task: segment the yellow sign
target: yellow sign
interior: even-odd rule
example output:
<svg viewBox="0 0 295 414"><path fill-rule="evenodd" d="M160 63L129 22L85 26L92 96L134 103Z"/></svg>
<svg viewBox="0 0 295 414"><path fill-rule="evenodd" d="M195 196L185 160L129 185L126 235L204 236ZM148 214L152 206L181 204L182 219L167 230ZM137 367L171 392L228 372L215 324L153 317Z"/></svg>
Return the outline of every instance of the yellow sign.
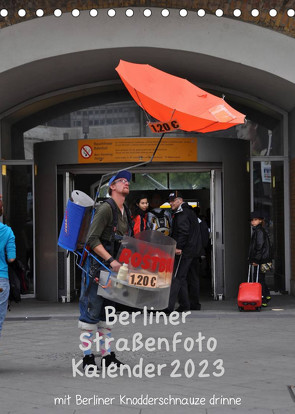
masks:
<svg viewBox="0 0 295 414"><path fill-rule="evenodd" d="M160 138L118 138L114 139L84 139L78 141L78 163L103 163L126 162L135 162L148 161L151 157ZM164 137L155 155L154 161L159 162L193 162L197 161L197 138L181 138Z"/></svg>

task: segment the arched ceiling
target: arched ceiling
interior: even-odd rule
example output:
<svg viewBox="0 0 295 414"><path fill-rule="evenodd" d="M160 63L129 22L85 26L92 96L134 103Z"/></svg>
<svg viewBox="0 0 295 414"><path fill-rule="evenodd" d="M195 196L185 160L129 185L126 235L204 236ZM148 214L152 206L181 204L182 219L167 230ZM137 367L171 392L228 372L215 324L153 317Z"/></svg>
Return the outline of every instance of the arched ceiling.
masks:
<svg viewBox="0 0 295 414"><path fill-rule="evenodd" d="M31 63L9 71L9 85L13 84L15 88L9 91L5 78L0 77L0 89L11 103L25 101L29 92L37 97L27 104L12 112L5 119L12 124L19 123L22 130L27 130L52 115L58 117L58 111L62 112L62 107L65 102L72 102L68 108L72 105L77 108L85 102L91 101L93 106L99 105L102 94L108 103L110 94L120 101L131 98L120 80L109 81L111 75L120 58L132 61L145 62L146 58L151 63L178 76L185 77L192 81L197 80L197 85L211 92L220 95L225 92L227 101L248 116L250 112L259 111L269 117L276 117L275 112L268 109L259 102L259 95L278 106L286 109L294 105L295 85L278 78L275 86L273 76L253 68L249 68L207 56L178 51L172 54L170 50L156 50L152 48L146 49L128 48L126 49L112 49L111 58L108 50L93 52L93 51L77 53ZM219 67L219 88L216 84L215 67ZM244 93L244 98L240 98L231 92L235 90ZM251 95L258 97L254 103L250 98ZM277 88L282 94L282 98L278 99ZM240 80L241 76L245 81L241 87ZM47 94L48 89L52 89L56 92ZM39 77L39 73L51 75ZM75 71L70 69L74 67L80 69ZM59 87L63 89L57 93L56 91ZM189 67L185 62L190 62ZM5 105L9 104L6 99ZM292 95L290 89L294 90ZM99 71L95 70L99 66ZM249 99L245 98L249 94ZM41 99L39 95L43 95Z"/></svg>
<svg viewBox="0 0 295 414"><path fill-rule="evenodd" d="M9 54L8 67L3 59L3 69L0 75L0 114L11 123L19 122L35 113L46 110L59 104L86 96L109 91L122 91L124 88L115 70L120 59L141 63L148 63L177 76L184 77L205 89L217 90L244 96L240 104L261 110L264 101L289 113L295 106L295 82L288 63L281 64L282 59L279 53L274 64L274 52L269 47L267 60L259 54L263 44L274 44L283 51L283 57L288 56L290 44L294 42L290 37L274 34L278 39L269 40L271 32L259 28L259 32L266 32L265 39L252 55L247 49L247 41L251 43L259 34L255 34L243 41L252 26L242 23L243 19L260 26L268 27L260 22L263 16L271 29L273 22L265 12L256 20L251 17L250 10L259 6L257 2L232 1L228 2L216 1L212 2L198 1L137 1L59 2L59 7L65 12L77 7L81 10L85 9L122 6L130 7L139 5L143 8L152 6L173 8L178 17L176 22L165 20L165 25L160 16L153 20L154 25L162 22L159 33L166 34L165 27L169 30L170 36L176 33L176 25L179 20L185 22L178 14L176 7L192 10L203 8L211 14L218 8L223 8L225 16L232 17L232 11L236 8L241 8L243 18L240 24L233 20L223 19L221 32L212 30L204 42L199 36L204 34L208 22L214 20L215 27L221 20L213 16L197 24L194 17L190 22L190 27L183 36L182 43L159 41L158 34L144 32L146 40L132 43L134 35L130 27L134 28L135 22L128 20L122 10L120 20L129 30L125 41L120 43L120 31L114 34L114 25L119 25L113 20L111 26L107 17L100 21L100 26L85 12L91 25L92 32L84 15L77 27L73 22L74 18L57 21L51 14L58 4L52 1L42 2L43 11L50 16L43 20L34 18L36 9L41 7L40 2L32 1L26 4L27 13L24 24L16 24L23 20L17 14L18 9L24 7L20 1L0 1L0 8L6 8L9 13L7 18L0 18L0 25L8 29L0 30L0 39L5 51ZM227 54L219 53L218 34L224 42L223 47L229 46L224 34L232 22L232 37L239 37L238 45L243 44L244 49L239 56L239 47ZM275 8L282 11L278 13L285 22L286 10L294 4L295 0L290 2L276 2ZM276 24L274 30L284 33L294 20L288 18L285 25ZM63 24L65 31L60 33L60 38L51 39L51 33L59 30ZM272 2L260 2L259 7L269 10ZM206 54L207 41L211 38L211 55ZM67 47L58 44L58 40L67 38ZM5 35L1 36L1 32L7 32L8 45L5 50ZM194 45L201 44L200 53ZM185 33L182 26L178 34ZM50 22L56 22L51 29ZM40 34L40 41L34 34ZM48 23L47 32L43 29ZM43 52L47 47L50 53ZM147 22L143 16L142 23ZM74 30L76 37L73 41ZM282 72L282 76L275 75ZM30 52L35 55L31 58Z"/></svg>
<svg viewBox="0 0 295 414"><path fill-rule="evenodd" d="M67 101L98 93L121 91L125 89L114 70L120 59L143 63L148 62L177 76L184 77L197 84L204 89L219 91L236 91L249 96L249 100L243 99L241 104L252 106L250 96L256 97L256 106L259 110L259 99L266 101L287 111L291 110L295 104L295 85L285 80L259 70L228 61L208 56L183 51L159 50L152 48L123 48L110 50L88 51L60 56L53 58L36 61L8 71L0 76L0 88L2 95L6 97L5 101L0 101L0 112L3 107L15 108L7 118L12 124L35 113ZM216 68L218 68L218 86L216 82ZM20 109L13 107L18 101ZM29 96L35 97L28 103ZM72 69L79 67L78 73ZM111 77L117 80L110 81ZM22 102L27 102L23 107ZM239 82L242 77L243 83ZM14 85L13 90L10 85Z"/></svg>

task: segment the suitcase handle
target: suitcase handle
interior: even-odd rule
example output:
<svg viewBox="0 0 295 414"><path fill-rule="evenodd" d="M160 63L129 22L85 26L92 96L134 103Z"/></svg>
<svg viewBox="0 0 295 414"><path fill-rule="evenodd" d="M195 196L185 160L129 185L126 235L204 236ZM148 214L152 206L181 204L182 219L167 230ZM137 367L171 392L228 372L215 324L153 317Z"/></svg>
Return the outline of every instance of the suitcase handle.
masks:
<svg viewBox="0 0 295 414"><path fill-rule="evenodd" d="M256 282L257 283L258 283L259 271L260 266L259 265L255 266L254 266L251 264L249 264L248 275L248 284L250 281L250 272L252 268L252 283L254 278L253 275L254 277L254 267L257 267Z"/></svg>

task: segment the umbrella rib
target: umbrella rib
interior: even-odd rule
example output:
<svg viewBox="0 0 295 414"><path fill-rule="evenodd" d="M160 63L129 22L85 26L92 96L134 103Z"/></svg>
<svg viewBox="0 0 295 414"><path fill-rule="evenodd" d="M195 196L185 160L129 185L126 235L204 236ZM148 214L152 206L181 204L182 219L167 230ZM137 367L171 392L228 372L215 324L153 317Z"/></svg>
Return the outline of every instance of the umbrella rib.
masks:
<svg viewBox="0 0 295 414"><path fill-rule="evenodd" d="M219 122L215 121L210 124L202 128L197 130L197 132L200 132L204 129L206 129L211 126L218 123Z"/></svg>
<svg viewBox="0 0 295 414"><path fill-rule="evenodd" d="M170 121L171 121L176 110L177 109L173 109L173 111L171 115Z"/></svg>
<svg viewBox="0 0 295 414"><path fill-rule="evenodd" d="M148 122L150 122L150 120L148 116L148 114L143 105L140 98L139 94L138 94L136 89L134 87L134 90L141 104L142 108L143 109L146 116Z"/></svg>

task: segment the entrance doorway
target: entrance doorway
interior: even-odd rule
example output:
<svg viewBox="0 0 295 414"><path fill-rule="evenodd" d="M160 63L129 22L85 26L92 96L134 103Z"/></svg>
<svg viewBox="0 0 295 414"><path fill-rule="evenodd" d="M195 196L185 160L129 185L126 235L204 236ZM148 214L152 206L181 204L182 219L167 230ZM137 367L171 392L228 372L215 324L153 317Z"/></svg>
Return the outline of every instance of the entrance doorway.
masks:
<svg viewBox="0 0 295 414"><path fill-rule="evenodd" d="M214 265L211 270L215 269L214 295L230 298L236 297L239 284L247 277L247 255L250 233L248 220L250 203L250 176L249 171L246 167L249 159L249 145L248 141L201 137L197 139L198 155L198 162L154 162L132 171L136 174L149 174L168 173L169 182L167 186L168 190L163 189L168 194L172 187L171 176L183 173L185 177L191 173L209 173L210 179L210 203L215 204L215 213L211 210L212 248L216 247ZM57 186L58 179L57 174L72 173L74 182L74 188L89 194L92 185L103 175L128 167L131 163L101 163L79 164L77 158L79 153L76 141L72 140L38 144L34 146L35 163L38 167L38 173L35 177L36 205L36 272L37 276L36 293L38 299L56 301L61 299L58 287L59 283L58 277L64 279L65 275L60 273L60 268L64 272L61 257L66 257L66 251L58 255L57 241L60 228L59 222L63 217L65 206L63 185ZM191 186L182 189L192 191L196 190ZM213 170L219 172L211 179ZM43 219L46 210L46 220ZM214 221L212 226L212 216Z"/></svg>
<svg viewBox="0 0 295 414"><path fill-rule="evenodd" d="M163 167L156 170L133 170L130 186L130 193L125 201L132 212L137 197L144 193L148 198L153 208L152 201L156 198L160 201L159 206L170 211L168 200L169 193L173 190L180 190L185 201L189 203L199 218L207 223L209 235L209 242L200 261L199 272L201 298L214 299L220 299L224 296L223 241L222 177L221 168L203 168L199 171L186 169L168 172ZM88 173L77 169L74 173L64 172L59 174L58 183L59 228L60 228L64 209L71 190L76 189L82 191L94 198L102 175ZM63 250L59 249L58 281L59 299L66 295L69 301L78 296L80 285L80 268L75 268L75 264ZM107 196L107 182L101 186L99 201L103 201Z"/></svg>

